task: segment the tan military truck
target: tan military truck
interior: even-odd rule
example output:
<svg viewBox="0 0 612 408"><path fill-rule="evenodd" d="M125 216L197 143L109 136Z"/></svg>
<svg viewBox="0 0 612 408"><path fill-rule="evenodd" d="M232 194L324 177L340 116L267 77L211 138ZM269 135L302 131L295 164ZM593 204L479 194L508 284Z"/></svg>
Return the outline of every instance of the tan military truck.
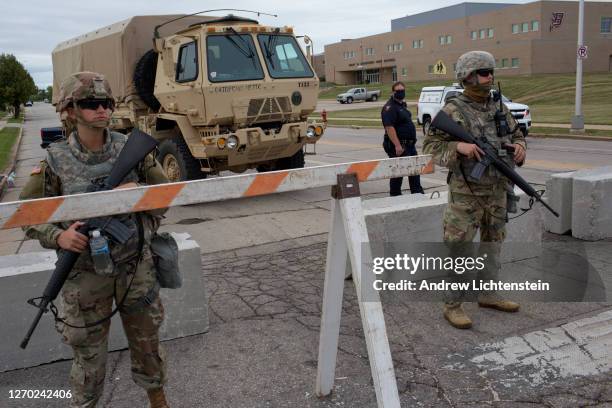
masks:
<svg viewBox="0 0 612 408"><path fill-rule="evenodd" d="M110 127L127 132L135 126L160 140L158 158L172 181L201 178L225 170L241 172L254 167L260 171L304 167L303 145L318 141L325 129L322 123L307 122L307 117L316 107L319 82L310 63L303 53L290 27L269 27L252 20L230 15L221 18L194 16L173 20L180 16L167 15L163 16L136 16L61 43L53 51L54 90L58 90L62 80L73 72L90 71L103 73L110 82L117 103ZM54 91L53 102L57 102L58 93Z"/></svg>

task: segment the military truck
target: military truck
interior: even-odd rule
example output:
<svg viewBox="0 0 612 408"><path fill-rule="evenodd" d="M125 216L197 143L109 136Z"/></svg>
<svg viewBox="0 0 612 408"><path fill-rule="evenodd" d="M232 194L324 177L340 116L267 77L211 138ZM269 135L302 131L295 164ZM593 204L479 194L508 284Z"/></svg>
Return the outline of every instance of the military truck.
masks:
<svg viewBox="0 0 612 408"><path fill-rule="evenodd" d="M304 167L303 145L318 142L324 131L323 123L309 122L306 118L316 107L319 81L298 43L291 27L269 27L251 19L230 15L223 17L165 15L161 16L136 16L59 44L52 52L54 79L53 103L57 102L61 82L70 74L79 71L91 71L103 73L110 82L116 102L116 109L111 120L111 128L128 133L133 128L139 128L159 140L158 159L172 181L196 179L225 170L241 172L253 167L261 171Z"/></svg>

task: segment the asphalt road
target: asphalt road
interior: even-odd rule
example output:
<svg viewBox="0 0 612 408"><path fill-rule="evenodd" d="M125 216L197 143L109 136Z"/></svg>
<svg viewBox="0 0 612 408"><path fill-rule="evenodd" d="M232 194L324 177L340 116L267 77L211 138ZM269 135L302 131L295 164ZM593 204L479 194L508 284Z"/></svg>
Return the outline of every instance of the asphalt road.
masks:
<svg viewBox="0 0 612 408"><path fill-rule="evenodd" d="M190 232L203 248L202 269L205 278L211 319L208 333L163 342L168 356L169 383L166 388L172 407L306 407L319 408L376 406L357 298L352 282L346 280L334 392L328 399L314 396L323 284L329 217L329 188L287 194L171 209L162 228ZM523 303L520 313L504 314L469 304L465 307L476 322L472 330L454 330L442 318L439 304L413 301L406 296L398 303L384 302L385 320L402 407L498 408L610 406L612 399L610 344L612 332L612 313L609 303ZM600 165L612 154L612 143L549 140L531 140L529 162L521 171L531 182L542 182L550 172ZM71 361L62 361L0 374L0 407L66 407L66 400L11 399L11 390L67 390ZM314 155L307 156L308 166L384 157L379 146L381 134L371 130L329 129ZM133 384L129 373L130 356L126 350L109 354L102 407L127 408L146 405L144 392ZM17 186L4 199L14 198L43 152L38 146L38 128L58 123L50 105L35 104L28 112L17 171ZM589 260L606 274L612 261L608 241L590 245ZM4 250L25 252L37 250L31 241L23 241L19 231L4 231L0 236ZM386 181L362 185L366 198L387 195ZM443 171L423 178L427 190L444 189ZM503 266L521 272L521 268L538 267L530 259ZM571 237L545 235L550 245L573 242Z"/></svg>
<svg viewBox="0 0 612 408"><path fill-rule="evenodd" d="M224 202L173 208L168 212L162 228L164 230L190 233L199 242L203 253L246 247L325 233L329 227L329 189L322 188L248 199L233 200ZM550 139L528 139L528 162L518 171L530 182L542 186L551 173L568 171L610 164L612 160L612 142ZM370 129L328 128L324 136L315 148L308 146L308 151L312 153L316 148L316 154L307 154L306 165L312 166L382 158L386 157L380 145L382 138L380 130ZM59 125L57 115L50 104L36 103L33 107L27 108L22 143L18 154L16 186L8 191L3 198L3 202L16 200L32 169L45 154L40 147L39 128ZM36 242L25 238L20 230L0 231L0 255L43 250ZM422 176L422 183L427 191L445 190L446 168L437 168L435 174ZM361 190L365 198L386 196L388 192L388 181L363 183ZM422 135L417 145L420 151ZM409 187L406 179L404 188Z"/></svg>

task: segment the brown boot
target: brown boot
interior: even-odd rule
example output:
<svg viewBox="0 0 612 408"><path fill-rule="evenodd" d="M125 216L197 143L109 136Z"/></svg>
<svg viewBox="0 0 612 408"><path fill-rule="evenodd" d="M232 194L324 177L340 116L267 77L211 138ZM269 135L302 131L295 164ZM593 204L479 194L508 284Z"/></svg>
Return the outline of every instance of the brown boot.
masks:
<svg viewBox="0 0 612 408"><path fill-rule="evenodd" d="M501 311L513 313L518 311L520 307L518 303L508 300L504 299L498 295L483 295L478 297L478 303L480 307L490 308Z"/></svg>
<svg viewBox="0 0 612 408"><path fill-rule="evenodd" d="M169 408L169 407L166 401L164 392L162 387L153 389L147 390L148 397L150 402L150 407L153 408Z"/></svg>
<svg viewBox="0 0 612 408"><path fill-rule="evenodd" d="M467 315L463 309L460 303L457 305L452 305L446 304L444 307L444 316L449 323L454 327L460 329L469 329L472 325L472 321Z"/></svg>

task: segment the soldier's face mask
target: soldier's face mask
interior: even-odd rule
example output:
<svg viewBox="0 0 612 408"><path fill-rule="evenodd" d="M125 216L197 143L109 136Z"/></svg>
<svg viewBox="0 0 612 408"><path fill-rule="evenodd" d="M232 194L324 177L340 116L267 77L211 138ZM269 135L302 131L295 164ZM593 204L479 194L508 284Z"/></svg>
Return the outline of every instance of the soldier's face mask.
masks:
<svg viewBox="0 0 612 408"><path fill-rule="evenodd" d="M405 89L396 89L393 94L394 94L394 98L398 100L403 100L405 97Z"/></svg>

